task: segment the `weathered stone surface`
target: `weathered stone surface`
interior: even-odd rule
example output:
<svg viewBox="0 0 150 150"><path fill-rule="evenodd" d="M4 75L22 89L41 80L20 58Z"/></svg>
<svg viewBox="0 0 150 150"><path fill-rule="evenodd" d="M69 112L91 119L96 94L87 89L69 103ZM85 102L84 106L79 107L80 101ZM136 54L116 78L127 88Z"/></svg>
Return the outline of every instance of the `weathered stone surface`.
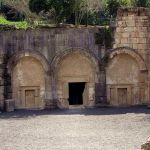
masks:
<svg viewBox="0 0 150 150"><path fill-rule="evenodd" d="M59 108L69 108L69 83L86 83L82 94L83 106L87 107L91 107L101 103L120 106L125 106L141 104L150 104L150 56L149 43L150 39L149 32L149 17L148 10L144 8L134 8L132 9L120 9L116 21L116 28L110 29L99 27L82 27L78 28L72 27L38 28L36 29L3 31L0 32L0 38L1 42L0 47L0 108L4 108L5 100L9 99L13 99L15 108L38 109L61 107ZM111 46L113 31L114 31L113 50Z"/></svg>
<svg viewBox="0 0 150 150"><path fill-rule="evenodd" d="M146 143L141 146L141 150L150 150L150 138L149 138Z"/></svg>
<svg viewBox="0 0 150 150"><path fill-rule="evenodd" d="M141 72L139 68L138 67L142 61L138 60L133 63L133 62L130 61L134 58L133 54L131 60L129 60L129 55L122 52L125 48L122 48L122 50L118 50L115 54L111 59L108 64L108 66L106 69L107 94L107 99L114 105L119 105L120 102L126 101L125 103L130 105L132 104L149 103L149 95L150 91L147 87L149 72L149 68L146 67L145 73ZM121 47L125 47L136 53L145 61L142 62L146 65L144 66L149 66L149 51L148 53L149 45L149 21L150 23L149 16L149 10L144 8L126 8L122 9L119 9L117 19L117 23L115 35L114 42L115 43L113 47L116 51ZM135 79L137 79L137 83L133 83ZM132 75L133 79L129 79ZM134 75L138 75L135 78ZM127 82L123 81L126 79ZM127 57L125 58L123 60L123 57ZM122 96L122 98L120 97L118 96ZM128 75L126 74L129 73ZM149 83L148 86L149 88ZM119 100L122 99L121 101Z"/></svg>
<svg viewBox="0 0 150 150"><path fill-rule="evenodd" d="M5 110L6 112L10 112L14 111L14 107L15 109L14 104L14 100L10 99L9 100L5 100Z"/></svg>
<svg viewBox="0 0 150 150"><path fill-rule="evenodd" d="M63 70L58 68L59 64L64 61L67 60L67 56L73 54L73 59L70 59L70 61L75 60L71 67L76 69L73 71L70 70L71 76L70 74L62 75L62 78L69 78L65 82L60 85L67 85L71 82L87 82L87 88L85 96L87 95L87 101L85 106L91 105L91 98L94 101L93 106L95 101L94 83L99 81L105 83L105 80L101 79L101 76L96 78L96 73L98 73L100 68L99 64L103 52L103 57L105 54L105 48L101 53L101 46L96 44L95 34L100 32L98 28L49 28L47 29L42 29L30 30L32 29L26 31L20 30L9 32L10 31L1 32L2 44L1 42L2 54L2 59L1 64L5 66L1 70L1 86L4 82L4 88L1 93L1 108L4 108L3 104L4 100L10 98L14 99L16 109L20 108L35 109L54 108L58 104L59 100L64 99L63 95L69 92L69 88L59 90L59 78L57 78L59 74L59 70ZM95 73L91 74L91 73L81 74L76 72L81 72L89 69L93 71L95 67ZM63 106L67 108L68 97L65 97L65 100ZM79 57L84 60L82 62L78 62ZM92 81L88 79L89 74L90 74L90 78L94 78ZM85 67L86 61L90 66ZM107 95L101 95L104 99ZM79 65L76 67L73 65L77 65L77 61ZM71 66L71 62L67 64ZM76 57L76 51L78 54ZM62 93L62 96L59 95Z"/></svg>

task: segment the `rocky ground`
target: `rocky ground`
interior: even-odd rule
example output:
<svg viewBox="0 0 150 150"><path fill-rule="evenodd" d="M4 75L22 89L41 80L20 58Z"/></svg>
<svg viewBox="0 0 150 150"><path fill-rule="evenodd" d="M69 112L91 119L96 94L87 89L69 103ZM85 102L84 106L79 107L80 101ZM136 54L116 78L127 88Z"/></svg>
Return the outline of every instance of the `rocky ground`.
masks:
<svg viewBox="0 0 150 150"><path fill-rule="evenodd" d="M133 108L104 108L69 110L56 110L48 111L50 110L38 111L18 111L11 113L0 113L0 150L140 150L141 146L147 139L150 135L150 109L142 107L135 107Z"/></svg>

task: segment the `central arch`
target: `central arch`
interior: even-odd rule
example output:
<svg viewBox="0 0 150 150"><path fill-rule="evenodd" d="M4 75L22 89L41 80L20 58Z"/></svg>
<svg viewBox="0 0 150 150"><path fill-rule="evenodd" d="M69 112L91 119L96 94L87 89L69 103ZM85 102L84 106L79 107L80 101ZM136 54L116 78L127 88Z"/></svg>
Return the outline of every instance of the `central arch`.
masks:
<svg viewBox="0 0 150 150"><path fill-rule="evenodd" d="M57 85L58 105L61 108L67 108L71 105L82 105L86 107L94 106L95 104L95 83L97 82L99 73L98 62L94 57L87 52L83 51L76 50L74 51L68 51L62 54L60 54L60 57L55 58L55 65L54 63L55 70L54 70L56 77Z"/></svg>

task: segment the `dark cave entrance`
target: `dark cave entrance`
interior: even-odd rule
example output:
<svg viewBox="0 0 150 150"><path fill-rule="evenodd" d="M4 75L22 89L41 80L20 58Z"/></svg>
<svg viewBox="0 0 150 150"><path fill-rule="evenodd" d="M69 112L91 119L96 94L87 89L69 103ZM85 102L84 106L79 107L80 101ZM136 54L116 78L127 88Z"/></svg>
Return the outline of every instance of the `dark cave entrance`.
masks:
<svg viewBox="0 0 150 150"><path fill-rule="evenodd" d="M69 83L69 105L82 105L83 103L83 95L85 88L85 82L75 82L73 83Z"/></svg>

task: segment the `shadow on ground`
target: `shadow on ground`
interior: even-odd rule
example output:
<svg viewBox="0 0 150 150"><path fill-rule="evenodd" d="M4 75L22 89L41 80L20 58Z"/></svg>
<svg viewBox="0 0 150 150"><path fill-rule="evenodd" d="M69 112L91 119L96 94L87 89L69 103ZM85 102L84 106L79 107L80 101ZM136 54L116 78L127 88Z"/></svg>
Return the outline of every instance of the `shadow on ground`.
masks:
<svg viewBox="0 0 150 150"><path fill-rule="evenodd" d="M139 106L137 107L119 108L112 107L104 108L100 108L82 109L72 109L62 110L58 109L52 110L42 110L38 111L32 110L17 110L13 112L8 113L4 112L1 112L0 115L0 119L18 118L30 118L45 115L116 115L132 113L139 114L143 113L146 114L150 114L150 109L149 109L146 107L139 107Z"/></svg>

